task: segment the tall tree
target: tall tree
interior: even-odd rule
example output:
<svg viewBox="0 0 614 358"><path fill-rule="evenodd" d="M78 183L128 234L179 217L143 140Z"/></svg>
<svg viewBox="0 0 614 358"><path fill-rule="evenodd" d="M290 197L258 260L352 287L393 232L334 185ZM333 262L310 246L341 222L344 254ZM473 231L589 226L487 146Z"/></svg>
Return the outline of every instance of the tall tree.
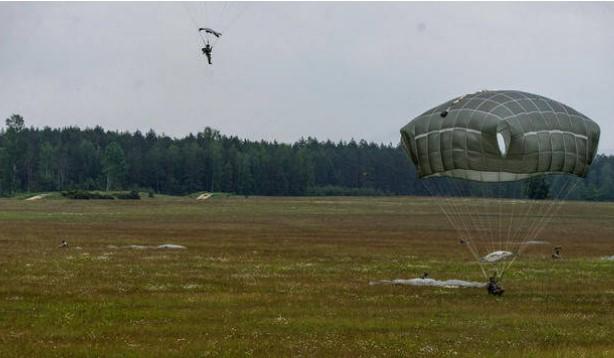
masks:
<svg viewBox="0 0 614 358"><path fill-rule="evenodd" d="M106 192L114 188L121 188L122 181L127 172L128 167L125 158L124 152L121 146L115 142L111 142L105 149L103 160L103 171L106 176Z"/></svg>
<svg viewBox="0 0 614 358"><path fill-rule="evenodd" d="M18 114L13 114L8 118L7 118L5 122L8 129L10 130L14 130L18 132L24 129L25 128L25 124L24 120L22 116Z"/></svg>

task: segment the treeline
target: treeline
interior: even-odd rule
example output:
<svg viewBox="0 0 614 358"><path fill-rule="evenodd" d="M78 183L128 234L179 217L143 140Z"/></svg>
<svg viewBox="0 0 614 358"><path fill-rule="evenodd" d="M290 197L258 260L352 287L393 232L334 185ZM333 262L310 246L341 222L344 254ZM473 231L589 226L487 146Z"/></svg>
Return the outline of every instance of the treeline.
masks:
<svg viewBox="0 0 614 358"><path fill-rule="evenodd" d="M69 127L59 129L26 127L22 116L14 115L6 120L6 128L0 131L0 194L6 196L21 192L65 191L74 189L91 190L137 190L168 194L184 194L202 191L218 191L247 195L426 195L428 191L416 177L415 169L400 146L369 143L365 141L333 142L307 138L291 144L263 141L251 141L223 135L210 128L182 138L173 138L150 131L146 133L106 131L100 127L84 129ZM576 190L581 198L593 200L614 200L614 157L599 155L589 175Z"/></svg>

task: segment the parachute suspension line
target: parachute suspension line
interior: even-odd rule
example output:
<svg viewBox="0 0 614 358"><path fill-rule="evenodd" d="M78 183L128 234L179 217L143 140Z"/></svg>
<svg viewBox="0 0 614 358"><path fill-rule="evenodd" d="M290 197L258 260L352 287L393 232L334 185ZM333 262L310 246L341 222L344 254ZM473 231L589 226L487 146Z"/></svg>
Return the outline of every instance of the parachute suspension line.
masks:
<svg viewBox="0 0 614 358"><path fill-rule="evenodd" d="M503 199L501 197L501 189L502 185L499 183L491 183L489 189L487 192L487 197L490 199L487 199L489 209L486 215L493 214L497 217L489 220L489 225L493 232L491 239L491 243L493 251L502 249L501 227L500 223L501 217L501 207Z"/></svg>
<svg viewBox="0 0 614 358"><path fill-rule="evenodd" d="M481 201L486 209L482 213L482 225L489 229L486 240L485 238L484 242L489 244L486 254L496 251L499 249L497 242L499 238L498 223L498 206L500 200L498 196L498 183L477 183L476 185L480 187L482 197ZM500 270L496 262L492 264L496 276L498 276Z"/></svg>
<svg viewBox="0 0 614 358"><path fill-rule="evenodd" d="M512 182L498 183L498 198L499 203L498 218L499 246L502 250L509 251L510 242L512 234L515 204L514 197L515 199L515 193L516 183ZM507 227L505 227L506 223L504 221L504 215L508 215L509 219L507 222Z"/></svg>
<svg viewBox="0 0 614 358"><path fill-rule="evenodd" d="M509 183L506 191L504 195L505 196L504 207L505 210L504 213L509 218L507 221L507 227L505 228L504 241L502 242L502 246L504 250L509 252L511 243L513 239L513 236L515 233L516 226L514 226L514 221L516 213L515 210L518 203L518 196L516 190L518 185L515 183Z"/></svg>
<svg viewBox="0 0 614 358"><path fill-rule="evenodd" d="M469 234L462 222L458 220L459 217L454 204L447 196L445 192L437 185L437 179L432 179L430 180L423 181L424 186L432 197L437 197L437 204L448 220L452 225L455 230L460 235L462 239L468 239Z"/></svg>
<svg viewBox="0 0 614 358"><path fill-rule="evenodd" d="M499 214L498 207L500 200L497 189L500 185L497 183L478 183L477 186L483 186L482 193L483 198L482 201L487 209L482 215L484 218L484 224L489 230L487 241L490 245L489 252L497 251L501 247L497 245L499 240L498 219ZM493 214L497 216L493 219Z"/></svg>
<svg viewBox="0 0 614 358"><path fill-rule="evenodd" d="M514 253L514 255L508 263L504 265L501 272L499 276L501 278L507 270L516 260L520 255L520 246L527 234L526 233L530 231L532 226L534 225L534 221L531 221L531 218L535 216L539 213L539 205L538 200L524 200L529 202L529 207L524 213L523 218L519 227L517 231L511 240L511 244L510 251ZM528 224L529 228L528 227L523 235L524 227ZM536 213L533 213L533 211L536 207L538 208Z"/></svg>
<svg viewBox="0 0 614 358"><path fill-rule="evenodd" d="M501 222L505 229L502 235L501 247L505 247L505 251L510 251L507 250L509 239L510 224L508 219L507 222L503 222L503 217L501 217ZM510 199L510 186L507 186L505 191L503 195L504 195L504 203L502 204L505 210L505 214L509 217L513 216L510 212L509 213L512 201ZM513 190L513 184L512 182L511 187Z"/></svg>
<svg viewBox="0 0 614 358"><path fill-rule="evenodd" d="M478 198L472 197L472 194L467 186L463 187L462 182L460 185L457 180L452 180L454 187L458 194L459 210L462 220L470 225L473 233L473 238L476 240L472 240L470 244L475 248L479 261L481 256L481 247L478 245L483 242L483 230L480 229L479 214L479 205L481 205Z"/></svg>
<svg viewBox="0 0 614 358"><path fill-rule="evenodd" d="M496 234L490 215L493 211L492 209L493 201L497 199L492 197L492 187L490 183L476 183L472 186L478 187L479 191L471 193L474 198L477 194L476 204L479 204L474 211L476 218L477 226L477 230L479 230L481 238L480 242L484 243L483 251L481 256L484 256L489 253L496 251L496 245L495 240Z"/></svg>
<svg viewBox="0 0 614 358"><path fill-rule="evenodd" d="M555 203L555 200L540 200L533 199L538 209L535 214L535 218L532 222L525 234L522 236L517 244L517 249L520 253L521 248L526 241L528 237L530 237L535 230L542 225L547 213L550 211L550 207Z"/></svg>
<svg viewBox="0 0 614 358"><path fill-rule="evenodd" d="M538 220L543 210L543 203L539 200L527 198L524 200L529 203L528 210L524 213L524 217L522 222L517 233L513 238L511 251L513 251L516 255L516 257L520 255L519 249L521 244L525 241L527 234L532 231ZM527 190L525 186L522 190Z"/></svg>
<svg viewBox="0 0 614 358"><path fill-rule="evenodd" d="M438 190L439 195L442 197L443 201L449 208L453 213L456 220L459 224L456 226L461 226L465 232L466 237L465 238L468 242L472 237L471 232L467 224L466 220L463 220L462 213L459 208L458 201L459 193L458 189L453 186L453 180L447 179L434 179L441 181ZM445 184L445 182L451 183L447 187Z"/></svg>
<svg viewBox="0 0 614 358"><path fill-rule="evenodd" d="M456 199L458 216L462 223L467 223L467 230L474 234L470 234L470 239L464 244L473 252L474 256L478 263L482 264L481 253L482 249L479 244L483 242L484 231L479 229L478 217L476 213L475 214L476 209L471 207L471 203L472 199L465 196L462 191L458 190L459 195ZM469 201L469 204L463 204L462 201ZM468 220L466 219L467 213L469 216ZM467 209L469 210L463 210L463 207Z"/></svg>
<svg viewBox="0 0 614 358"><path fill-rule="evenodd" d="M561 192L560 192L551 200L532 200L532 203L536 203L538 209L536 213L535 212L536 219L531 222L531 224L525 234L521 236L516 248L519 254L521 250L523 245L527 240L539 227L543 225L544 221L550 213L552 208L557 202L556 198L560 196ZM562 191L565 188L561 188Z"/></svg>
<svg viewBox="0 0 614 358"><path fill-rule="evenodd" d="M470 253L477 262L484 277L487 278L487 274L485 270L482 262L480 259L479 251L476 245L476 240L474 240L475 236L471 234L471 230L466 223L466 220L463 220L462 215L462 211L458 208L454 198L447 198L447 202L451 204L456 212L456 218L461 222L464 233L460 230L460 226L457 224L456 230L458 235L464 240L464 245L466 245Z"/></svg>
<svg viewBox="0 0 614 358"><path fill-rule="evenodd" d="M466 222L472 232L472 239L470 243L475 250L479 260L480 249L477 244L481 241L482 232L479 229L479 225L475 211L476 210L474 205L478 205L479 203L474 203L468 192L464 190L462 184L459 184L457 180L453 179L450 179L451 186L454 188L456 196L456 202L458 206L459 217L462 222Z"/></svg>
<svg viewBox="0 0 614 358"><path fill-rule="evenodd" d="M510 219L508 229L508 234L506 242L506 251L510 251L510 244L513 238L517 231L521 230L521 227L515 226L514 222L516 215L516 208L521 201L522 203L522 196L521 198L522 190L522 186L518 182L514 183L512 190L513 190L512 200L511 198L510 203L512 214L511 212Z"/></svg>
<svg viewBox="0 0 614 358"><path fill-rule="evenodd" d="M478 230L480 230L481 241L484 245L481 257L496 250L494 239L495 233L489 215L492 211L491 205L493 200L495 200L489 192L490 187L488 183L476 183L472 185L480 190L470 194L472 197L476 197L476 204L479 203L478 212L476 215L476 219L478 223Z"/></svg>
<svg viewBox="0 0 614 358"><path fill-rule="evenodd" d="M467 212L469 214L475 235L476 240L470 242L468 247L473 248L475 254L474 256L479 264L485 279L488 279L488 274L484 268L484 264L481 257L484 256L484 247L479 247L479 243L488 243L489 230L484 230L489 228L488 224L484 226L484 222L479 220L481 219L480 212L480 207L484 206L487 203L479 197L476 198L474 194L471 190L471 186L466 185L466 190L461 200L469 201L469 205L464 205L464 208L468 209ZM459 208L459 212L463 213L463 208ZM456 183L457 187L461 186L457 183Z"/></svg>
<svg viewBox="0 0 614 358"><path fill-rule="evenodd" d="M474 242L473 237L464 220L462 220L461 213L454 202L454 198L450 198L439 186L438 188L436 181L440 178L433 178L421 181L431 197L437 198L438 194L440 195L442 200L437 199L435 200L440 209L448 221L452 226L458 235L467 247L470 253L477 262L485 279L488 277L480 258L478 251L474 246ZM435 194L428 185L432 183L436 190ZM460 223L453 219L453 214L455 217ZM446 208L446 204L449 206Z"/></svg>
<svg viewBox="0 0 614 358"><path fill-rule="evenodd" d="M501 236L502 230L501 226L502 222L502 206L504 198L502 198L502 194L501 191L502 185L500 184L496 184L498 193L497 194L498 199L497 201L498 205L497 226L497 236L498 246L501 247L502 245L503 239Z"/></svg>
<svg viewBox="0 0 614 358"><path fill-rule="evenodd" d="M489 252L485 252L490 248L490 252L494 251L494 246L491 240L493 236L492 228L484 218L484 212L489 212L488 206L489 202L483 199L485 196L483 183L472 185L465 183L460 183L456 179L451 179L452 185L456 192L457 196L457 202L461 201L458 208L459 217L463 223L467 222L468 227L470 225L473 232L468 248L473 249L475 258L482 266L483 262L480 258ZM474 191L477 185L479 188L479 192ZM468 216L468 220L464 218ZM461 203L466 201L466 204Z"/></svg>
<svg viewBox="0 0 614 358"><path fill-rule="evenodd" d="M564 203L568 195L574 190L578 183L578 181L569 179L562 186L555 198L551 202L551 203L542 217L539 225L535 229L534 231L527 235L527 239L536 239L541 232L550 222L554 216L560 209ZM570 186L569 187L570 182L574 183Z"/></svg>
<svg viewBox="0 0 614 358"><path fill-rule="evenodd" d="M518 229L514 225L514 221L516 213L516 208L520 199L520 192L518 183L512 183L511 191L512 191L511 195L507 195L507 203L511 210L511 214L507 215L509 216L506 239L505 244L505 251L510 251L510 245L514 235Z"/></svg>
<svg viewBox="0 0 614 358"><path fill-rule="evenodd" d="M503 250L504 245L508 238L504 238L503 223L503 209L506 204L507 206L507 198L506 192L503 188L507 188L513 183L496 183L495 186L496 194L497 216L497 239L496 246L499 250ZM501 277L500 276L503 270L504 261L500 261L502 262L497 262L496 269L497 277Z"/></svg>
<svg viewBox="0 0 614 358"><path fill-rule="evenodd" d="M462 223L467 233L467 238L466 242L471 249L472 249L479 260L479 249L476 245L477 243L475 239L480 234L476 227L474 220L472 216L472 211L468 210L463 210L463 207L468 208L462 202L467 200L458 182L453 179L448 179L447 181L452 189L453 191L452 196L446 200L452 205L455 210L457 219ZM469 214L469 221L465 219L466 214Z"/></svg>
<svg viewBox="0 0 614 358"><path fill-rule="evenodd" d="M437 198L437 204L457 233L462 239L469 240L469 234L464 225L459 224L455 219L459 219L458 213L455 213L456 209L453 203L448 200L450 199L445 197L443 192L437 186L436 179L432 179L431 181L427 180L422 182L429 193L430 196L437 197L437 193L441 196L441 200ZM431 190L428 183L432 183L436 190ZM464 233L461 229L465 229ZM445 203L442 206L441 202Z"/></svg>
<svg viewBox="0 0 614 358"><path fill-rule="evenodd" d="M559 198L558 202L553 209L553 214L548 216L546 223L539 229L539 231L535 233L533 239L536 239L543 230L551 221L555 214L559 214L558 213L570 194L574 191L580 181L575 178L570 178L561 190L566 190L563 193L563 197ZM569 189L569 181L574 182Z"/></svg>
<svg viewBox="0 0 614 358"><path fill-rule="evenodd" d="M518 248L518 254L505 266L505 270L512 266L517 257L529 246L526 243L528 239L535 240L543 230L551 221L555 214L559 212L562 206L571 192L575 189L580 180L573 178L566 178L568 179L561 187L557 194L546 207L547 208L542 214L539 220L539 224L531 231L527 233L524 240L520 244ZM570 188L569 186L569 182L573 182Z"/></svg>
<svg viewBox="0 0 614 358"><path fill-rule="evenodd" d="M531 221L532 213L535 206L533 201L527 200L524 183L520 182L514 182L513 186L513 198L510 203L511 209L510 221L509 236L506 242L506 251L512 252L514 255L511 260L516 260L520 254L517 250L518 242L521 238L526 227ZM501 274L504 274L506 268L504 267Z"/></svg>
<svg viewBox="0 0 614 358"><path fill-rule="evenodd" d="M517 254L517 247L519 242L522 242L523 235L523 231L527 226L531 226L532 223L531 218L534 216L533 211L538 204L536 200L527 200L524 196L524 185L521 184L519 189L520 191L520 195L524 203L528 203L528 208L521 213L522 219L518 225L518 228L515 232L510 240L510 245L511 245L509 250Z"/></svg>
<svg viewBox="0 0 614 358"><path fill-rule="evenodd" d="M493 243L496 250L503 250L502 224L502 208L505 199L502 196L502 188L504 184L498 182L493 184L491 196L495 199L491 200L493 208L492 212L497 215L492 224L495 231L495 235L493 235ZM497 277L500 276L501 268L500 266L502 261L497 261L495 265Z"/></svg>
<svg viewBox="0 0 614 358"><path fill-rule="evenodd" d="M475 213L475 209L471 208L471 204L466 205L462 203L465 201L471 201L466 192L463 191L462 185L459 185L458 181L454 179L448 179L449 185L453 188L455 196L454 203L456 204L456 208L458 215L459 220L467 225L473 233L470 238L472 238L470 243L475 250L478 255L479 260L479 247L477 247L477 241L472 239L476 238L482 234L479 229L476 220L477 217ZM469 214L469 221L465 218Z"/></svg>

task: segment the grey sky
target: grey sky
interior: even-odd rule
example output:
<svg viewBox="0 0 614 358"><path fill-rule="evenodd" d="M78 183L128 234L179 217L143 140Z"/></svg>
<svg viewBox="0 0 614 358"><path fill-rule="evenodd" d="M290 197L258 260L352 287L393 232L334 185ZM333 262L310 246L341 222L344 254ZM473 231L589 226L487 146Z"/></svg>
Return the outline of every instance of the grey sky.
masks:
<svg viewBox="0 0 614 358"><path fill-rule="evenodd" d="M231 3L224 8L224 4L180 3L0 3L0 116L22 113L28 125L57 127L70 125L89 126L100 125L109 129L142 130L153 129L176 137L211 126L226 134L255 139L273 139L286 142L309 136L336 140L353 138L398 143L399 129L410 119L450 98L483 89L515 89L540 94L565 103L595 120L602 128L600 152L614 153L614 116L614 3ZM206 66L195 25L208 25L225 33L214 49L214 66Z"/></svg>

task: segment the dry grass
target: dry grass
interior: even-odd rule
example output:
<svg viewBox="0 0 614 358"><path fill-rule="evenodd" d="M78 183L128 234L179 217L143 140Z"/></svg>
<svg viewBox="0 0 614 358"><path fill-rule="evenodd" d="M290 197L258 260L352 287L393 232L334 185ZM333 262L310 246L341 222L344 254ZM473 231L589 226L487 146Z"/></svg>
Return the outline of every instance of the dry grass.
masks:
<svg viewBox="0 0 614 358"><path fill-rule="evenodd" d="M94 201L43 200L32 202L0 199L0 357L47 356L354 356L601 356L614 355L614 262L599 261L599 256L614 255L614 204L568 203L540 239L563 245L566 259L556 262L549 259L551 246L536 246L515 263L505 280L506 297L493 299L480 289L447 289L427 287L368 286L372 280L414 277L427 270L436 278L482 279L476 265L457 244L454 231L443 220L432 200L415 198L218 198L200 202L194 200ZM167 243L186 245L188 250L136 250L113 248L128 245L157 245ZM61 240L68 240L70 249L57 249Z"/></svg>

